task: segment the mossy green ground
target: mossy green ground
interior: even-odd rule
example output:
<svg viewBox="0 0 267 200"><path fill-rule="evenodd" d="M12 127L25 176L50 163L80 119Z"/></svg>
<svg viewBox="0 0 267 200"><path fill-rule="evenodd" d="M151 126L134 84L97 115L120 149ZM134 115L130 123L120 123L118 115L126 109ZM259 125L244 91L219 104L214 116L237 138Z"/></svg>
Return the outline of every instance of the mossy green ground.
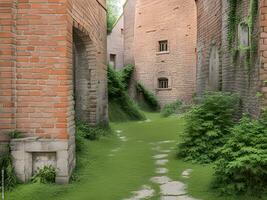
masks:
<svg viewBox="0 0 267 200"><path fill-rule="evenodd" d="M185 122L182 118L161 118L159 114L154 113L152 114L147 114L147 118L152 122L132 122L118 123L110 124L115 133L109 136L105 136L98 141L85 141L83 148L83 152L78 158L78 170L76 173L78 180L68 185L63 186L59 185L50 185L34 184L20 185L14 191L7 193L7 200L103 200L120 200L130 197L132 191L139 190L142 185L149 185L155 189L157 193L151 200L160 200L158 186L151 184L150 178L155 176L155 165L152 156L156 154L152 149L151 143L168 140L172 140L179 141L179 136L183 130ZM168 157L170 161L167 165L169 172L168 176L175 180L180 180L187 183L189 194L196 198L204 200L255 200L258 198L252 197L220 197L210 189L213 170L211 165L206 166L193 164L177 160L175 154L175 148ZM182 179L181 174L184 170L189 168L194 170L190 179ZM121 130L121 135L125 137L128 141L122 141L117 135L116 130ZM166 148L176 147L175 143L163 144Z"/></svg>

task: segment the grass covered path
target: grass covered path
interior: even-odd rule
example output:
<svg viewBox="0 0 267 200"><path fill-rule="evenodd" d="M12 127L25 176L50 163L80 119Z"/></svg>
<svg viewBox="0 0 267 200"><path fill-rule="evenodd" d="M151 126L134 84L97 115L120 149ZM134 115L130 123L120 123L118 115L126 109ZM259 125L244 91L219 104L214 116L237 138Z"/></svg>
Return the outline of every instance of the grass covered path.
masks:
<svg viewBox="0 0 267 200"><path fill-rule="evenodd" d="M155 159L153 159L155 152L153 149L159 144L166 149L172 149L168 155L168 162L165 167L169 170L167 174L172 180L179 180L187 184L189 194L195 198L206 200L235 200L239 199L246 200L254 200L254 197L219 197L209 189L212 177L212 166L206 166L195 165L180 161L175 158L175 152L176 142L165 143L160 143L163 141L179 141L179 136L183 130L185 121L181 118L162 118L157 114L147 114L148 121L144 122L132 122L111 124L115 134L101 138L99 141L86 141L83 148L83 152L78 159L78 170L76 174L78 180L68 185L63 186L57 185L28 184L19 186L13 191L7 194L7 200L105 200L123 200L131 197L133 191L140 190L143 185L151 187L155 192L153 197L149 198L151 200L160 200L159 187L149 180L156 175ZM181 173L187 169L192 169L193 171L189 178L182 178Z"/></svg>

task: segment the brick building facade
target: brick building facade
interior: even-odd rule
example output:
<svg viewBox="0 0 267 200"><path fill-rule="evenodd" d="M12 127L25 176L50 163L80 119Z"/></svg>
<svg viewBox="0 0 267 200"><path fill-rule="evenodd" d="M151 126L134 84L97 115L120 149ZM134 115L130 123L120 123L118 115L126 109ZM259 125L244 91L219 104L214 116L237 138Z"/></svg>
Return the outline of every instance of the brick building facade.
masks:
<svg viewBox="0 0 267 200"><path fill-rule="evenodd" d="M23 133L24 138L11 140L11 148L16 172L20 180L27 181L37 167L47 162L59 169L57 176L57 182L67 182L75 165L75 114L76 119L94 124L107 122L107 91L106 68L106 15L105 0L83 0L29 1L1 0L0 5L0 104L0 121L1 141L7 141L6 133L13 130L17 130Z"/></svg>
<svg viewBox="0 0 267 200"><path fill-rule="evenodd" d="M124 6L125 26L125 64L135 64L135 79L143 84L156 95L161 105L163 105L180 99L186 101L190 101L195 91L196 61L196 56L195 52L196 46L196 10L194 0L190 1L176 0L169 0L168 2L157 0L128 0Z"/></svg>
<svg viewBox="0 0 267 200"><path fill-rule="evenodd" d="M117 21L114 26L111 33L108 34L107 41L107 57L108 63L116 69L122 69L124 65L124 15L122 14Z"/></svg>
<svg viewBox="0 0 267 200"><path fill-rule="evenodd" d="M219 90L238 93L242 100L241 104L243 112L248 112L254 115L259 115L261 105L266 105L266 83L263 81L266 80L266 72L265 65L266 61L264 53L266 47L264 43L265 31L265 7L266 5L264 1L258 1L259 8L255 19L253 22L253 28L247 23L252 15L251 11L252 1L248 0L242 0L235 11L238 21L232 34L234 36L233 41L229 40L229 11L230 13L229 1L219 0L210 1L208 0L196 0L197 8L198 29L197 46L198 57L197 68L197 94L201 95L207 90L217 91Z"/></svg>

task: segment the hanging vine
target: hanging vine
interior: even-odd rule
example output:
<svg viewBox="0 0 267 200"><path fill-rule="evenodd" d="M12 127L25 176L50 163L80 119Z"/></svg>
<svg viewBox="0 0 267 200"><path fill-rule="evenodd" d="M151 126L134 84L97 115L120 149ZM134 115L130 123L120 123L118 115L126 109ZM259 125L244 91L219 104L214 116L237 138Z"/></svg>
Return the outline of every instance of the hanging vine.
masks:
<svg viewBox="0 0 267 200"><path fill-rule="evenodd" d="M241 53L245 54L246 67L249 72L254 61L253 59L255 56L256 51L257 53L258 41L258 37L255 33L254 35L255 25L256 21L258 17L258 8L259 4L258 0L250 0L249 5L249 11L247 20L242 23L245 23L243 24L248 26L249 30L249 46L247 47L242 46L236 38L237 33L239 24L240 24L242 17L241 9L238 9L238 7L242 2L242 0L228 0L229 5L228 24L228 45L229 49L233 54L233 62L235 63L237 60L239 54Z"/></svg>

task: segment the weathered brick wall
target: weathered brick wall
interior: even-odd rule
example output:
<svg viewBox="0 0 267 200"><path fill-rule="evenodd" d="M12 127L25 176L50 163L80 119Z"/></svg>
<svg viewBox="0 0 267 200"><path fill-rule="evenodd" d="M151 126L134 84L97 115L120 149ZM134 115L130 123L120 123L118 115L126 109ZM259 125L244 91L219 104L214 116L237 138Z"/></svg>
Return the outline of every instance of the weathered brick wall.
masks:
<svg viewBox="0 0 267 200"><path fill-rule="evenodd" d="M74 29L82 33L81 37L85 45L83 64L77 66L89 71L88 84L81 89L86 90L88 94L85 105L81 105L83 111L88 112L87 121L94 125L98 123L107 123L107 87L106 52L106 15L105 0L67 0L45 1L19 1L3 0L0 4L0 78L1 83L0 88L0 130L5 132L16 129L23 132L27 136L35 136L40 139L27 138L20 140L12 140L12 152L16 173L20 175L22 181L26 181L31 173L31 152L53 151L57 152L60 166L57 178L57 182L67 182L75 164L75 154L74 87L74 82L73 41ZM27 155L27 159L23 160L23 165L19 166L17 161L21 159L18 152L27 149L27 152L19 152ZM48 142L58 144L49 149ZM17 144L25 144L25 148L19 149Z"/></svg>
<svg viewBox="0 0 267 200"><path fill-rule="evenodd" d="M9 139L3 134L15 128L15 111L14 107L15 103L15 99L14 95L15 95L14 89L15 85L15 48L15 29L14 27L15 23L14 19L15 19L16 10L15 7L16 5L14 0L1 0L0 5L0 141L6 141Z"/></svg>
<svg viewBox="0 0 267 200"><path fill-rule="evenodd" d="M166 3L165 1L157 0L137 0L136 11L134 37L134 55L136 70L136 79L143 84L149 89L155 93L161 105L180 99L187 101L191 99L195 91L196 61L196 56L195 52L196 46L196 14L195 1L171 0ZM158 78L162 77L165 77L169 79L169 89L158 89ZM159 52L159 41L168 40L169 49L168 52L162 53ZM129 23L125 19L125 24Z"/></svg>
<svg viewBox="0 0 267 200"><path fill-rule="evenodd" d="M122 14L114 26L111 33L108 35L107 40L107 55L108 63L110 60L110 56L111 54L116 55L116 59L115 66L116 69L122 69L124 65L124 17Z"/></svg>
<svg viewBox="0 0 267 200"><path fill-rule="evenodd" d="M261 31L260 40L260 54L261 58L260 69L260 83L261 91L263 95L264 99L263 98L262 106L267 107L267 0L261 0L260 3L260 33Z"/></svg>
<svg viewBox="0 0 267 200"><path fill-rule="evenodd" d="M136 9L136 1L138 0L127 0L124 6L124 65L131 64L135 65L134 60L134 37L135 27Z"/></svg>
<svg viewBox="0 0 267 200"><path fill-rule="evenodd" d="M197 94L200 95L205 91L205 89L209 87L209 60L212 47L217 47L215 48L220 49L221 45L221 25L222 27L221 19L222 15L221 14L221 0L215 0L211 1L205 0L196 0L197 10L197 22L198 20L197 27L197 61L198 59L197 66ZM219 58L219 66L221 66L221 55Z"/></svg>
<svg viewBox="0 0 267 200"><path fill-rule="evenodd" d="M217 0L211 2L208 0L197 0L198 24L198 52L197 93L201 95L207 90L220 90L238 93L242 99L242 111L257 115L259 114L259 99L256 93L260 91L259 84L259 57L257 53L253 55L253 62L248 72L248 66L247 66L245 53L240 50L235 58L233 49L238 49L239 32L237 26L235 40L233 46L229 48L228 35L228 24L229 8L228 1ZM213 88L210 79L211 75L214 75L213 69L214 65L211 51L213 46L217 47L219 53L218 72L218 88ZM237 15L240 15L240 22L246 22L249 15L249 8L250 0L243 0L237 9ZM253 30L253 34L256 38L259 33L258 23L256 21L255 26L255 30Z"/></svg>

